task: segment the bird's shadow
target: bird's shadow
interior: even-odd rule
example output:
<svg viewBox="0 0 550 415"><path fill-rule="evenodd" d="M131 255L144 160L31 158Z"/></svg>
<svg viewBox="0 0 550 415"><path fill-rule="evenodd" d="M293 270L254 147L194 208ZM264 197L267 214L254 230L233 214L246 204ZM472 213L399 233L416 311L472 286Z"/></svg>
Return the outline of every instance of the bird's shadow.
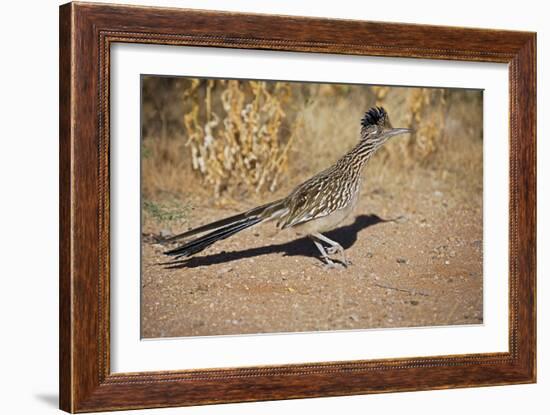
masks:
<svg viewBox="0 0 550 415"><path fill-rule="evenodd" d="M319 253L312 242L308 237L303 237L285 243L268 245L249 249L227 252L222 252L198 257L194 257L183 260L169 262L162 264L169 269L188 268L192 268L230 262L248 258L277 253L281 253L285 256L319 257ZM392 222L397 219L383 219L376 215L359 215L352 224L335 229L325 233L325 236L340 243L344 249L348 249L356 242L358 233L362 230L379 223Z"/></svg>

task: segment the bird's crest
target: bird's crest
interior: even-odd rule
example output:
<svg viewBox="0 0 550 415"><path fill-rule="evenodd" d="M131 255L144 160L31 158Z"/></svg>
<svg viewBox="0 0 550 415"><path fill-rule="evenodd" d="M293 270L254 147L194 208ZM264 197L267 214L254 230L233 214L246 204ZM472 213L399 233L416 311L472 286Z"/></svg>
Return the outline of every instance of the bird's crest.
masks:
<svg viewBox="0 0 550 415"><path fill-rule="evenodd" d="M373 125L383 124L387 117L387 113L383 107L371 107L365 114L361 121L361 125L365 127Z"/></svg>

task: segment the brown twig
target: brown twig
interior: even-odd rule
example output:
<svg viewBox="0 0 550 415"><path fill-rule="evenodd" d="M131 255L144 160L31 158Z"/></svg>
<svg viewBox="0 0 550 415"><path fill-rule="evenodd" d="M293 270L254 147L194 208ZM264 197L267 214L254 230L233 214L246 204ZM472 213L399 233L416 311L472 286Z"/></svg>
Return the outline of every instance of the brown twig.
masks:
<svg viewBox="0 0 550 415"><path fill-rule="evenodd" d="M422 292L419 291L406 289L388 286L376 283L374 285L380 288L388 289L403 292L405 292L412 295L429 296L429 294Z"/></svg>

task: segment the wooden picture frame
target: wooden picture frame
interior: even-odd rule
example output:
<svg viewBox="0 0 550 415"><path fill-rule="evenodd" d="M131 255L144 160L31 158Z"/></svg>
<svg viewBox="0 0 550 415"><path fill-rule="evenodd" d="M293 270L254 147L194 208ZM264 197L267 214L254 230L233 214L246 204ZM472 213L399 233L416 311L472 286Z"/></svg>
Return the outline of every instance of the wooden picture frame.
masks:
<svg viewBox="0 0 550 415"><path fill-rule="evenodd" d="M536 268L536 34L524 32L248 14L99 4L69 3L60 7L60 408L69 412L82 412L327 396L526 383L536 382L535 272ZM110 46L118 42L311 52L340 54L507 63L509 67L510 186L509 295L509 352L394 359L293 364L278 366L135 373L110 373L109 301L110 297L109 204L109 92Z"/></svg>

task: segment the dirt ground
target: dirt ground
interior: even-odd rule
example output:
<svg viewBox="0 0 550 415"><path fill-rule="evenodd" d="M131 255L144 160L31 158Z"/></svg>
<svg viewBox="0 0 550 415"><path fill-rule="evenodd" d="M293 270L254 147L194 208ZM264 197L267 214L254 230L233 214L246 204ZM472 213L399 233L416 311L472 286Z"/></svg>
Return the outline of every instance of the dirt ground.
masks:
<svg viewBox="0 0 550 415"><path fill-rule="evenodd" d="M344 247L352 265L341 269L324 269L314 245L309 239L290 230L276 234L273 224L260 225L214 245L186 262L166 266L169 258L162 254L166 247L155 242L151 232L144 228L142 265L141 332L144 338L242 334L253 333L342 330L376 328L478 324L483 323L482 240L482 199L456 191L449 182L432 177L429 170L424 170L414 176L414 186L403 182L388 187L364 189L356 211L341 227L326 234ZM231 209L220 210L204 202L194 204L188 215L188 226L175 230L179 232L254 207L244 203ZM480 189L471 190L480 195Z"/></svg>

